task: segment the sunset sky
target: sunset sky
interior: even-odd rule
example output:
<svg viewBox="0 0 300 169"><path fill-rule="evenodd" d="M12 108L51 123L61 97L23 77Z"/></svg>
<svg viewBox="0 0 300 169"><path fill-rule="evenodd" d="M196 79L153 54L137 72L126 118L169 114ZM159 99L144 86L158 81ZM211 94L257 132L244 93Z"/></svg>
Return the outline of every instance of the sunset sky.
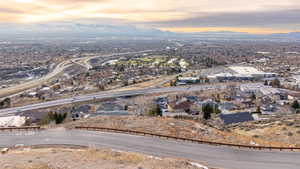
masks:
<svg viewBox="0 0 300 169"><path fill-rule="evenodd" d="M0 24L15 23L20 23L22 24L35 23L72 22L95 23L93 24L101 23L128 24L146 27L179 32L219 31L233 31L255 33L266 33L289 32L300 31L300 5L299 0L0 0Z"/></svg>

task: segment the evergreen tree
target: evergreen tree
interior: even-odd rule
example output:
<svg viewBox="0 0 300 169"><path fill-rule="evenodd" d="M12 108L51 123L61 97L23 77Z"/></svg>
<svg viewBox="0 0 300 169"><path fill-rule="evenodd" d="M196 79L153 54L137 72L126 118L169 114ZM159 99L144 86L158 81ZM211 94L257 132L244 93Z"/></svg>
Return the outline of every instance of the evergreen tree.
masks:
<svg viewBox="0 0 300 169"><path fill-rule="evenodd" d="M56 122L54 123L59 124L63 123L63 122L66 118L67 117L67 113L60 113L54 112L56 113L51 112L49 113L45 116L41 122L41 124L48 124L52 122Z"/></svg>
<svg viewBox="0 0 300 169"><path fill-rule="evenodd" d="M259 105L256 110L256 113L262 114L261 109L261 107Z"/></svg>
<svg viewBox="0 0 300 169"><path fill-rule="evenodd" d="M252 100L256 100L256 95L253 93L251 97Z"/></svg>
<svg viewBox="0 0 300 169"><path fill-rule="evenodd" d="M300 107L298 100L296 100L292 103L292 107L295 109L299 109Z"/></svg>
<svg viewBox="0 0 300 169"><path fill-rule="evenodd" d="M203 113L203 117L206 121L207 120L211 118L211 115L214 111L214 109L211 105L207 104L205 105L204 105L202 109Z"/></svg>

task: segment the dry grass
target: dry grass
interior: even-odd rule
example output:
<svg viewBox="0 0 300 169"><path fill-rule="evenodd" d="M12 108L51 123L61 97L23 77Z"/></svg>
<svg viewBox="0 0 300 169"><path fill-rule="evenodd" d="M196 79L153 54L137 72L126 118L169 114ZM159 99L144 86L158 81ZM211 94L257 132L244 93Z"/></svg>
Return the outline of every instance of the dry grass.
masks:
<svg viewBox="0 0 300 169"><path fill-rule="evenodd" d="M23 168L21 169L55 169L53 168L52 168L47 165L43 164L38 164L40 165L36 165Z"/></svg>
<svg viewBox="0 0 300 169"><path fill-rule="evenodd" d="M190 138L195 139L199 139L209 141L239 144L250 145L254 142L261 145L265 145L270 146L278 145L280 143L275 143L263 140L259 138L254 138L251 136L247 136L231 132L223 131L213 128L196 121L190 120L186 120L170 118L152 117L121 116L114 116L112 117L100 117L88 119L83 120L66 124L67 128L72 128L77 125L79 126L102 127L120 129L125 129L152 133L172 136Z"/></svg>
<svg viewBox="0 0 300 169"><path fill-rule="evenodd" d="M141 155L136 153L120 152L113 151L105 149L100 149L102 150L96 149L89 149L88 151L84 152L84 156L88 158L89 159L95 160L100 159L107 161L110 161L116 163L125 163L137 165L138 164L146 159L145 157Z"/></svg>
<svg viewBox="0 0 300 169"><path fill-rule="evenodd" d="M295 146L300 147L300 115L292 115L294 116L286 117L279 117L265 121L259 122L250 122L231 128L232 131L239 134L251 137L253 137L272 142L281 142L279 143L284 144L287 146Z"/></svg>
<svg viewBox="0 0 300 169"><path fill-rule="evenodd" d="M183 159L165 158L160 158L148 156L136 153L127 152L123 152L113 151L109 149L80 149L58 148L46 148L42 149L18 150L9 151L7 154L0 155L0 165L4 169L117 169L115 168L122 169L200 169L192 165L188 161Z"/></svg>

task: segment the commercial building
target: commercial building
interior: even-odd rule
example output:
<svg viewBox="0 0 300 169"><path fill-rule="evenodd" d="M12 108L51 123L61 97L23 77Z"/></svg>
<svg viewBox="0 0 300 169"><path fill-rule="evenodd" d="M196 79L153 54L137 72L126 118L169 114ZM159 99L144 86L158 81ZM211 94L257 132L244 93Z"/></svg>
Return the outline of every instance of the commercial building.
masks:
<svg viewBox="0 0 300 169"><path fill-rule="evenodd" d="M232 66L228 67L233 71L236 72L237 75L241 76L250 77L250 76L254 78L266 78L275 77L278 75L275 73L267 73L259 70L254 67L246 66Z"/></svg>
<svg viewBox="0 0 300 169"><path fill-rule="evenodd" d="M259 70L254 67L246 66L231 66L227 68L229 69L225 69L223 70L225 71L206 76L211 81L248 81L260 79L276 77L278 75L275 73L267 73Z"/></svg>
<svg viewBox="0 0 300 169"><path fill-rule="evenodd" d="M180 84L195 84L200 82L200 78L198 77L178 77L177 83Z"/></svg>
<svg viewBox="0 0 300 169"><path fill-rule="evenodd" d="M240 85L240 89L242 92L249 93L255 93L259 92L261 88L265 88L270 86L264 86L263 84L259 83L255 83L253 84L242 84Z"/></svg>

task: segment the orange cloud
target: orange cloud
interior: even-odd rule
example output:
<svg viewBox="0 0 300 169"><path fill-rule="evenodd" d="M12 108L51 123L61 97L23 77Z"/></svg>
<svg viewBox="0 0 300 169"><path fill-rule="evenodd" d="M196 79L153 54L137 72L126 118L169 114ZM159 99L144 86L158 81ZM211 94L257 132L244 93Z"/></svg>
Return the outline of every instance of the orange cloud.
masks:
<svg viewBox="0 0 300 169"><path fill-rule="evenodd" d="M256 34L264 34L281 33L286 33L296 31L298 30L282 30L278 29L260 28L245 28L227 27L203 27L201 28L160 28L160 29L165 31L182 32L186 33L199 32L217 31L225 31L240 32L244 32Z"/></svg>
<svg viewBox="0 0 300 169"><path fill-rule="evenodd" d="M148 22L158 22L180 20L205 15L210 15L228 13L233 13L250 12L278 10L300 9L299 0L253 0L249 1L233 0L228 1L220 0L2 0L0 3L0 22L6 22L27 23L78 20L104 18L125 20L133 23ZM208 30L210 31L219 30L242 31L254 33L261 32L276 32L282 30L275 30L268 28L263 29L257 28L239 28L229 27L226 25L218 25L218 28L212 27L214 25L206 25L207 28L187 28L192 26L181 24L175 24L171 26L154 26L155 28L160 27L174 27L172 28L162 28L166 30L183 31L193 32L191 31L203 31ZM188 27L186 28L177 28L179 27Z"/></svg>

